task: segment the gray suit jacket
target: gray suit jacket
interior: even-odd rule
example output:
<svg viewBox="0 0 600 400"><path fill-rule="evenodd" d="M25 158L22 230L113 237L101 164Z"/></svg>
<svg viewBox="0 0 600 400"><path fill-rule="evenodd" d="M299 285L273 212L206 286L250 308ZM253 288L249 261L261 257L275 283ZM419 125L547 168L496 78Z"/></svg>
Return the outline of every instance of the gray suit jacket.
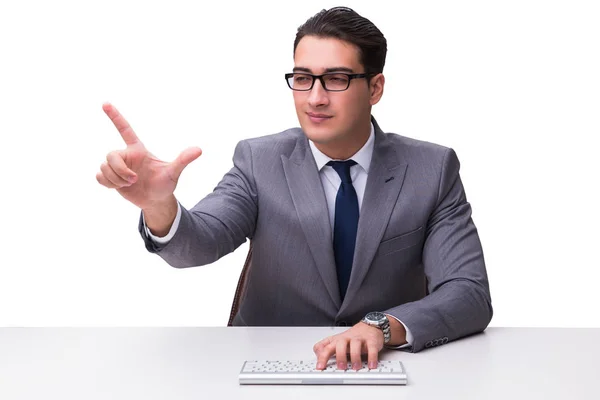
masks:
<svg viewBox="0 0 600 400"><path fill-rule="evenodd" d="M170 242L160 247L148 238L140 218L139 230L149 251L156 253L173 267L182 268L208 264L233 251L250 237L253 246L252 265L248 272L247 283L232 325L265 326L327 326L356 324L368 311L383 311L400 319L414 335L413 352L484 330L492 318L492 307L482 248L459 175L459 160L452 149L390 133L383 133L373 118L375 129L375 144L360 215L353 266L346 296L342 303L338 287L332 241L332 233L324 191L306 136L299 127L273 135L240 141L233 156L233 167L213 191L190 210L183 208L179 228Z"/></svg>

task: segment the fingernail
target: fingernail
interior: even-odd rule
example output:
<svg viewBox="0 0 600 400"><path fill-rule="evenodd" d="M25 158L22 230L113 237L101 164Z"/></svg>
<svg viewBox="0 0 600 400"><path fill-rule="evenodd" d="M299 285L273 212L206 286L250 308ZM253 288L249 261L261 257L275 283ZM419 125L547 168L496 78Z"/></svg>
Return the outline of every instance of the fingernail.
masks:
<svg viewBox="0 0 600 400"><path fill-rule="evenodd" d="M136 176L129 176L128 179L129 182L134 183L136 180Z"/></svg>
<svg viewBox="0 0 600 400"><path fill-rule="evenodd" d="M322 362L318 362L320 363L317 363L317 369L322 369L324 368L324 364Z"/></svg>
<svg viewBox="0 0 600 400"><path fill-rule="evenodd" d="M338 365L338 369L346 369L346 367L345 363L339 362Z"/></svg>
<svg viewBox="0 0 600 400"><path fill-rule="evenodd" d="M361 363L356 362L353 364L353 368L357 370L360 369L361 369Z"/></svg>
<svg viewBox="0 0 600 400"><path fill-rule="evenodd" d="M374 362L369 362L369 368L371 369L375 369L377 366L378 365Z"/></svg>

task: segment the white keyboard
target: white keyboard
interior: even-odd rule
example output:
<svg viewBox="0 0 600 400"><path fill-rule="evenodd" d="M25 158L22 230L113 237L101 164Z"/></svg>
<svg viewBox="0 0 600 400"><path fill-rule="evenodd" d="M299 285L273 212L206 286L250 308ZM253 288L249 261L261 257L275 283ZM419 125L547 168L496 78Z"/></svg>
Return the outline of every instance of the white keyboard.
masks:
<svg viewBox="0 0 600 400"><path fill-rule="evenodd" d="M349 362L347 370L338 370L335 359L330 359L325 370L316 370L316 359L314 360L292 361L246 361L243 365L239 377L239 384L243 385L260 384L289 384L296 385L305 384L322 385L326 384L343 385L349 384L370 385L407 385L407 376L401 361L379 360L376 370L367 368L367 363L363 361L362 370L353 370Z"/></svg>

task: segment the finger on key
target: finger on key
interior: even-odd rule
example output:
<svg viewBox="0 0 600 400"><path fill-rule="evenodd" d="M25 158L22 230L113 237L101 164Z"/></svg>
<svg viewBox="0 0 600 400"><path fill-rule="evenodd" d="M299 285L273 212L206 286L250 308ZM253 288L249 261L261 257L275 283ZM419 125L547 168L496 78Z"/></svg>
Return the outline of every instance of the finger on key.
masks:
<svg viewBox="0 0 600 400"><path fill-rule="evenodd" d="M373 369L377 368L378 362L378 350L375 344L370 342L367 343L368 361L368 365L369 369Z"/></svg>
<svg viewBox="0 0 600 400"><path fill-rule="evenodd" d="M347 362L348 342L346 339L338 339L336 343L336 360L338 369L347 370Z"/></svg>
<svg viewBox="0 0 600 400"><path fill-rule="evenodd" d="M334 353L336 348L335 343L331 342L323 347L319 348L321 349L317 352L317 364L316 369L321 370L327 368L327 363Z"/></svg>
<svg viewBox="0 0 600 400"><path fill-rule="evenodd" d="M127 182L131 183L135 182L137 176L126 164L120 152L116 151L111 151L107 156L107 161L109 165L117 175Z"/></svg>
<svg viewBox="0 0 600 400"><path fill-rule="evenodd" d="M359 339L355 338L350 341L350 354L352 365L353 370L358 370L362 368L361 351L362 345L362 341Z"/></svg>

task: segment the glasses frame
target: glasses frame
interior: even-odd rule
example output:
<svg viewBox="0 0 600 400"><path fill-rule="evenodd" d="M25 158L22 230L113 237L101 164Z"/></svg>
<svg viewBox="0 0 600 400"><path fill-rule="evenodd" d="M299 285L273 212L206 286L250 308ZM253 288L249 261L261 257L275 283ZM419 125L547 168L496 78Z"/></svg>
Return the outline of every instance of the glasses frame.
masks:
<svg viewBox="0 0 600 400"><path fill-rule="evenodd" d="M323 74L319 75L315 75L305 72L295 72L291 73L285 73L285 79L287 84L289 88L295 91L311 91L317 79L321 82L321 86L322 86L324 90L332 92L338 92L345 91L349 88L350 84L353 79L364 78L368 78L377 75L372 73L353 73L353 74L342 72L330 72ZM348 77L348 83L345 89L327 89L323 77L330 75L344 75ZM291 84L289 79L293 77L296 74L300 74L312 77L312 83L308 89L297 89L293 88Z"/></svg>

